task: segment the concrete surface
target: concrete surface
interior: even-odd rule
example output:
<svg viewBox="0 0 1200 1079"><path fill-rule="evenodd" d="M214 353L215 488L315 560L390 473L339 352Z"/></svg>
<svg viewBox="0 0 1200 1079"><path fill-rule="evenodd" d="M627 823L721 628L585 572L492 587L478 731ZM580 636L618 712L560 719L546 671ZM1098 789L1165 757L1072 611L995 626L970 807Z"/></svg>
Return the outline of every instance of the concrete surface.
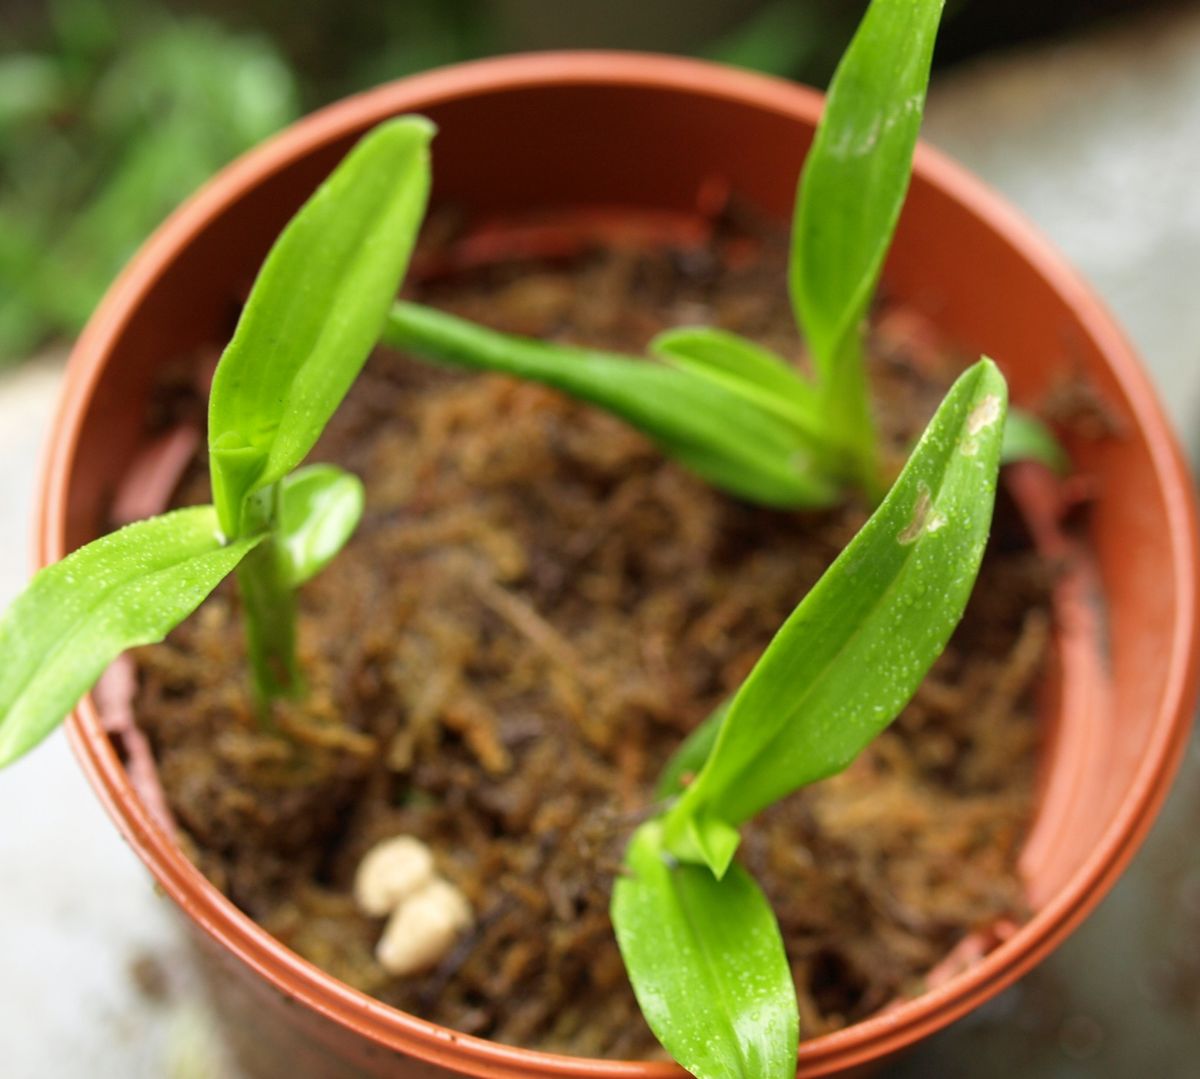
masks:
<svg viewBox="0 0 1200 1079"><path fill-rule="evenodd" d="M216 1079L223 1074L220 1052L207 1029L207 1011L190 975L173 909L155 891L148 874L117 834L76 765L61 731L3 775L0 785L0 1014L4 1040L0 1055L0 1073L10 1079L68 1079L107 1076L135 1079ZM28 540L35 483L43 436L50 421L64 357L53 353L0 378L0 605L6 605L24 584L29 564Z"/></svg>
<svg viewBox="0 0 1200 1079"><path fill-rule="evenodd" d="M1200 291L1200 11L1183 11L1142 20L1079 42L994 60L942 81L932 94L926 135L1001 190L1059 244L1105 296L1144 354L1191 452L1200 452ZM171 913L100 810L58 735L0 779L0 957L1 1073L9 1079L105 1077L196 1079L234 1074L219 1055ZM1023 982L886 1071L897 1079L1022 1076L1059 1079L1192 1076L1200 1049L1200 849L1194 839L1200 815L1200 749L1194 746L1161 820L1130 871L1094 916L1059 952ZM61 362L49 356L0 380L0 604L16 593L24 579L35 468Z"/></svg>

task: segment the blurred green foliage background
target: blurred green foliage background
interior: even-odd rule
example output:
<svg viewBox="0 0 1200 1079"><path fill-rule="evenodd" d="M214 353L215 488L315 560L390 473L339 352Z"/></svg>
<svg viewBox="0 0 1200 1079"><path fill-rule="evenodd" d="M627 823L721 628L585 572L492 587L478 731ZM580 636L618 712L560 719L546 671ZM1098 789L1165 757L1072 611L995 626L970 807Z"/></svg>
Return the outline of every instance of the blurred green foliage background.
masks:
<svg viewBox="0 0 1200 1079"><path fill-rule="evenodd" d="M396 0L386 3L351 0L200 0L188 3L165 0L0 0L0 366L31 354L49 342L69 340L83 325L102 292L143 239L175 206L225 163L307 110L356 90L441 64L512 51L561 47L635 48L695 54L824 86L866 0ZM1131 0L950 0L937 58L940 66L1045 34L1059 34L1145 3Z"/></svg>

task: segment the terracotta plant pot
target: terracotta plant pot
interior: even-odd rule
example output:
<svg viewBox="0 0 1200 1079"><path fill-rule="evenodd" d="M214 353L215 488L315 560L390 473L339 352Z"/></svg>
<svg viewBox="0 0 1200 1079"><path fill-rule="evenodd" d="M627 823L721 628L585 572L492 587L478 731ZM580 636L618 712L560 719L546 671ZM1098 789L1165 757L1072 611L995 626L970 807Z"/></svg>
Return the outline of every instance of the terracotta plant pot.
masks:
<svg viewBox="0 0 1200 1079"><path fill-rule="evenodd" d="M1022 857L1033 917L981 958L920 997L800 1048L801 1075L825 1075L875 1061L936 1030L997 992L1044 956L1096 905L1138 846L1162 801L1186 740L1196 692L1197 545L1190 480L1157 401L1127 342L1092 294L1032 230L982 185L924 146L886 277L889 294L934 319L948 340L1001 361L1018 402L1036 402L1061 376L1080 376L1098 394L1121 428L1112 438L1069 446L1080 471L1096 484L1087 537L1095 572L1073 572L1058 595L1058 663L1047 694L1044 778L1036 824ZM73 355L43 483L36 550L46 564L96 535L106 504L145 441L142 419L156 369L171 358L226 339L240 298L275 234L356 137L383 117L410 111L430 115L441 128L434 149L435 201L461 206L475 221L520 220L537 213L622 214L646 227L693 218L713 187L730 189L782 220L789 215L796 177L822 103L814 91L693 61L633 55L548 54L467 65L416 77L343 102L306 119L226 170L164 225L127 269L89 324ZM190 863L137 795L91 698L78 708L70 730L80 760L121 830L192 925L222 986L218 998L238 1023L263 1073L288 1075L658 1077L677 1073L672 1065L572 1059L515 1049L459 1034L391 1009L343 985L287 950L231 905ZM1040 540L1052 556L1063 537L1047 522Z"/></svg>

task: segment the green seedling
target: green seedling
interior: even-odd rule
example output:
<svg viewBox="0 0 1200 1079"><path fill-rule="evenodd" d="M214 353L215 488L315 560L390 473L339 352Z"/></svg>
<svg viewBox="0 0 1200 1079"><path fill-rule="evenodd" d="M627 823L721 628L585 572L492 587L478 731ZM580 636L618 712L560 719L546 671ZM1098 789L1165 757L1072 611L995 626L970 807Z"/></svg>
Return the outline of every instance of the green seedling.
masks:
<svg viewBox="0 0 1200 1079"><path fill-rule="evenodd" d="M903 708L938 655L961 616L977 575L991 520L1007 403L1006 385L995 366L985 358L960 377L937 412L895 484L865 525L789 617L732 700L685 742L659 782L662 810L637 829L627 849L624 874L615 883L610 914L639 1006L656 1036L677 1061L700 1079L783 1079L794 1075L799 1032L796 995L778 926L768 903L746 869L733 860L745 821L795 789L843 770Z"/></svg>
<svg viewBox="0 0 1200 1079"><path fill-rule="evenodd" d="M427 120L409 117L385 123L363 138L279 235L258 276L215 374L209 406L209 459L215 505L180 510L133 524L87 545L40 573L0 619L0 765L11 762L46 736L122 650L160 640L199 605L225 576L236 570L242 594L250 661L260 714L268 725L272 700L300 693L303 681L295 659L295 589L321 569L350 536L362 513L363 493L358 479L326 464L299 468L374 346L404 274L425 209L429 185L428 146L434 130Z"/></svg>
<svg viewBox="0 0 1200 1079"><path fill-rule="evenodd" d="M614 413L652 438L662 450L717 487L747 500L780 507L822 507L838 502L851 487L877 502L888 483L868 402L864 357L864 324L908 189L943 0L873 0L831 82L826 107L798 183L789 255L788 285L793 313L808 342L812 371L808 376L782 356L730 332L705 326L669 330L650 342L651 363L602 352L493 333L457 318L399 302L388 319L383 341L395 347L443 363L540 381ZM1027 417L1021 436L1009 442L1009 456L1034 456L1050 463L1062 454L1049 432Z"/></svg>

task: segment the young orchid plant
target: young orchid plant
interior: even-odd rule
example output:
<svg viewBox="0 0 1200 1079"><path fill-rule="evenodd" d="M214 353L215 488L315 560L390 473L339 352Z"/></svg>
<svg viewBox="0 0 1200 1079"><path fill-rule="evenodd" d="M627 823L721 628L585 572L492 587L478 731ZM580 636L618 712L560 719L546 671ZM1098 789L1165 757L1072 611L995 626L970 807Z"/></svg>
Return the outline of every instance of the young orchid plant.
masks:
<svg viewBox="0 0 1200 1079"><path fill-rule="evenodd" d="M382 340L390 346L446 364L539 381L609 411L648 435L662 450L712 484L738 497L776 507L815 508L838 503L850 486L876 503L888 486L868 401L864 359L864 322L905 200L922 116L934 42L944 0L873 0L831 83L824 112L799 180L789 251L788 288L794 317L807 338L814 373L808 377L779 355L734 333L704 326L670 329L649 342L652 363L611 353L501 334L418 304L398 301L389 316ZM1033 457L1061 469L1063 455L1047 430L1034 417L1015 411L1005 433L1005 460Z"/></svg>
<svg viewBox="0 0 1200 1079"><path fill-rule="evenodd" d="M853 484L878 499L885 487L866 397L861 328L906 190L941 0L874 0L839 70L798 193L789 287L796 315L807 329L817 377L809 380L775 354L732 334L705 328L673 330L651 344L659 363L510 337L414 304L394 302L427 204L431 124L415 116L387 122L366 135L284 230L266 259L214 378L209 407L209 458L214 504L175 511L125 527L41 571L0 620L0 765L10 763L48 734L121 651L161 639L233 571L240 586L254 689L264 727L271 730L271 702L305 692L295 650L295 590L328 563L352 533L364 508L360 481L328 464L300 467L377 340L455 364L541 380L612 411L652 435L664 450L717 486L744 498L776 506L826 506ZM778 926L764 896L735 857L742 825L770 803L845 767L902 709L960 620L987 539L1006 428L1007 388L996 366L984 358L960 376L873 516L790 616L733 699L686 740L659 780L657 814L635 830L612 899L612 919L635 992L652 1030L675 1059L700 1078L782 1079L794 1073L799 1033L796 997ZM1022 437L1037 447L1036 424Z"/></svg>
<svg viewBox="0 0 1200 1079"><path fill-rule="evenodd" d="M1006 384L993 362L984 358L957 379L898 478L875 512L787 620L729 704L691 735L666 768L657 792L662 810L635 831L612 895L611 916L630 980L651 1030L676 1060L700 1079L782 1079L795 1073L798 1034L797 998L778 926L768 903L746 869L733 860L744 822L794 790L843 770L904 707L956 627L975 581L990 527L1007 407Z"/></svg>
<svg viewBox="0 0 1200 1079"><path fill-rule="evenodd" d="M209 458L214 505L181 509L129 525L44 568L0 620L0 767L28 751L55 727L116 656L127 649L160 640L193 611L229 572L238 572L255 693L264 725L269 726L272 699L300 694L304 683L295 658L295 589L326 565L353 531L362 512L363 494L359 479L327 464L299 468L377 341L383 321L402 281L425 209L429 185L428 147L434 129L426 119L411 116L382 124L359 143L280 234L257 277L235 332L216 369L209 405Z"/></svg>

